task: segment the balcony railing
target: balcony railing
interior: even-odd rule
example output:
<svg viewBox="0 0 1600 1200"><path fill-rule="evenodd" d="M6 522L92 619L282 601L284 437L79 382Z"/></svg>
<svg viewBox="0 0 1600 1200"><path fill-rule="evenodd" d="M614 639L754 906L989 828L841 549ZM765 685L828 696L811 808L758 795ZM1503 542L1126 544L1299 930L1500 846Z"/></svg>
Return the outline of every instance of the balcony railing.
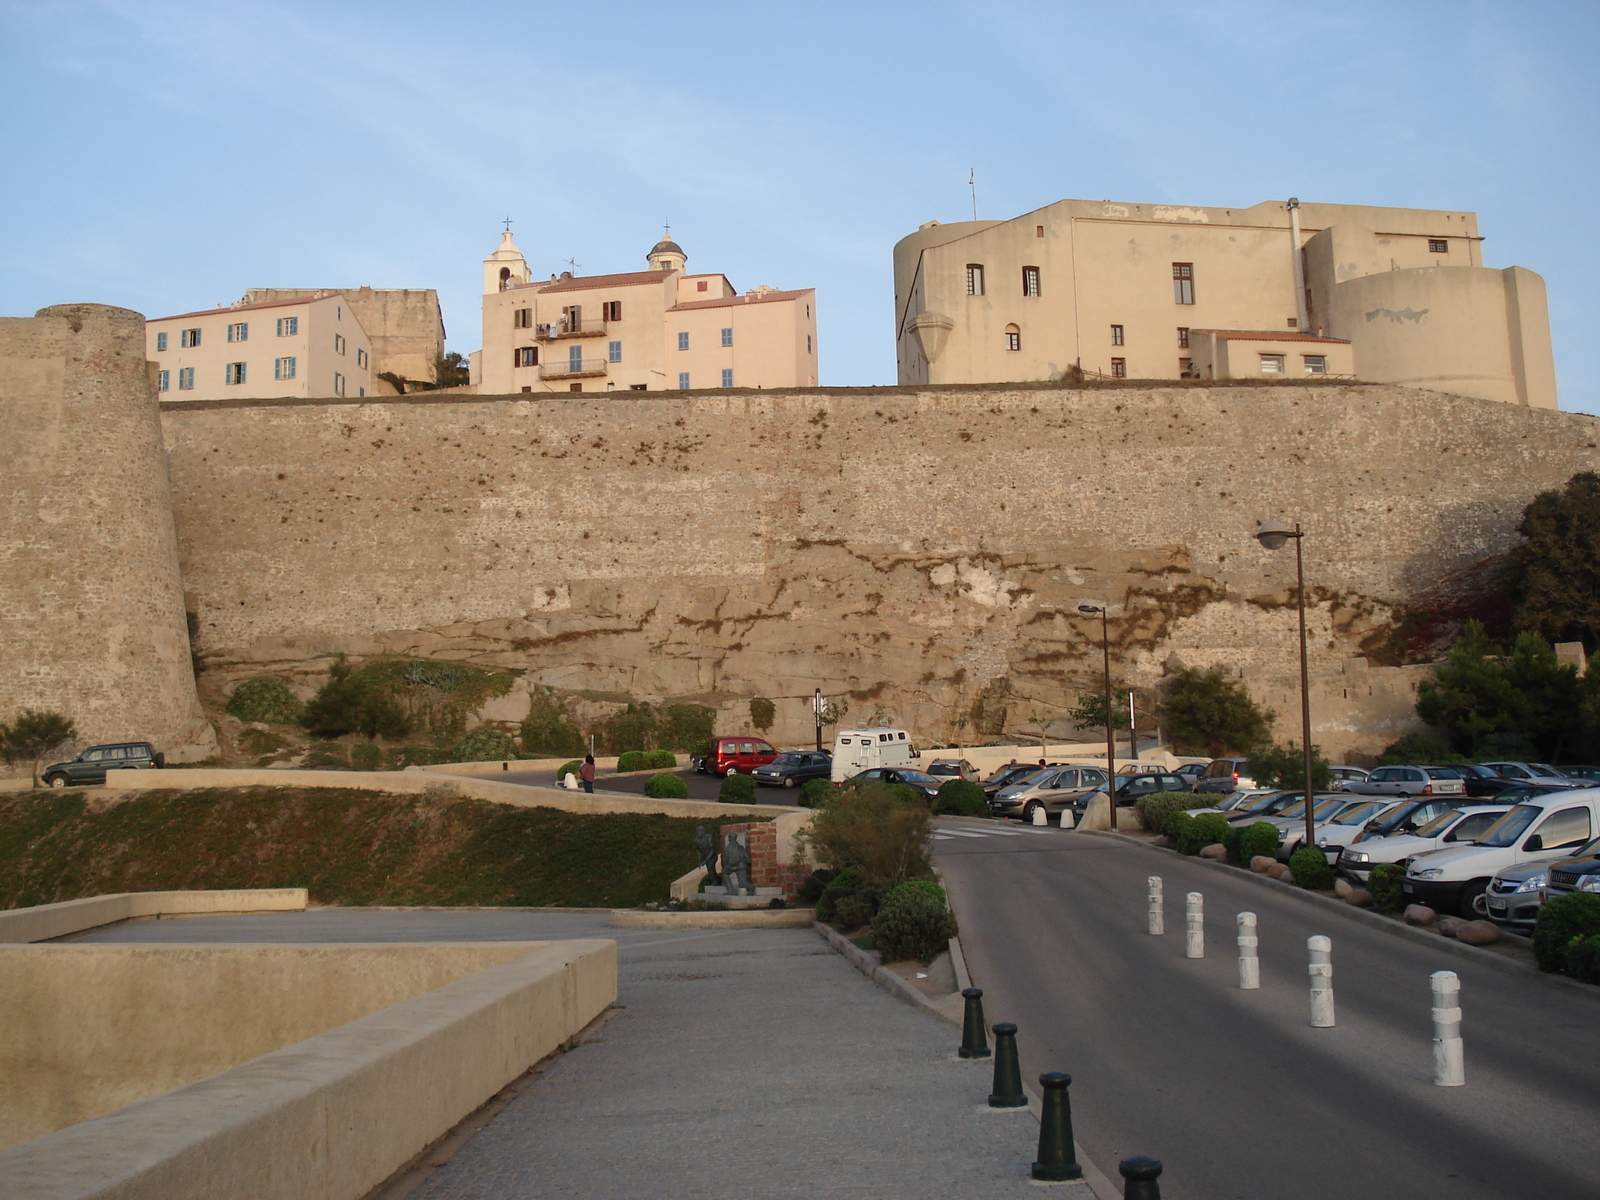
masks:
<svg viewBox="0 0 1600 1200"><path fill-rule="evenodd" d="M540 323L534 326L536 340L549 341L571 338L592 337L604 337L607 332L607 323L602 320L581 320L576 322L566 319L554 322Z"/></svg>
<svg viewBox="0 0 1600 1200"><path fill-rule="evenodd" d="M546 379L577 378L603 376L607 374L609 364L607 360L600 359L573 360L569 359L549 362L539 365L539 378Z"/></svg>

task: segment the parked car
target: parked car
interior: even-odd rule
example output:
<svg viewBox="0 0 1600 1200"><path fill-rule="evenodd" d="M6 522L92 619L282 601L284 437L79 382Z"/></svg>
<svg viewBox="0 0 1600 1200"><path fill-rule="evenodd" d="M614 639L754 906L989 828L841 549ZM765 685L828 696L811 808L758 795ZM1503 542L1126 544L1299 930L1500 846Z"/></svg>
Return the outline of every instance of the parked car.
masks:
<svg viewBox="0 0 1600 1200"><path fill-rule="evenodd" d="M1244 793L1245 802L1237 805L1227 814L1229 824L1245 827L1258 821L1268 821L1282 813L1292 805L1303 802L1304 794L1301 789ZM1320 794L1326 798L1336 798L1330 793Z"/></svg>
<svg viewBox="0 0 1600 1200"><path fill-rule="evenodd" d="M1485 898L1487 917L1496 923L1518 927L1531 927L1536 920L1539 909L1545 901L1544 889L1548 879L1548 873L1556 867L1554 863L1534 862L1506 868L1496 874L1490 882ZM1581 853L1588 847L1579 847L1576 853Z"/></svg>
<svg viewBox="0 0 1600 1200"><path fill-rule="evenodd" d="M1573 853L1570 859L1548 863L1548 873L1541 892L1541 901L1545 902L1576 891L1587 892L1600 892L1600 838L1596 838ZM1494 913L1491 896L1491 915Z"/></svg>
<svg viewBox="0 0 1600 1200"><path fill-rule="evenodd" d="M1586 765L1564 765L1559 769L1570 778L1600 783L1600 766Z"/></svg>
<svg viewBox="0 0 1600 1200"><path fill-rule="evenodd" d="M993 816L1019 816L1026 821L1032 821L1036 811L1042 808L1046 813L1057 813L1072 806L1078 798L1107 785L1107 775L1103 768L1077 764L1070 764L1061 767L1047 768L1030 778L1001 789L989 803Z"/></svg>
<svg viewBox="0 0 1600 1200"><path fill-rule="evenodd" d="M43 782L51 788L105 784L107 770L126 769L153 769L163 767L165 763L164 757L147 741L96 745L85 749L72 761L49 765L42 774Z"/></svg>
<svg viewBox="0 0 1600 1200"><path fill-rule="evenodd" d="M1235 815L1249 810L1253 802L1264 796L1275 796L1281 793L1275 789L1241 789L1220 800L1213 806L1198 807L1186 810L1188 815L1195 816L1205 813L1218 812L1226 814ZM1299 797L1299 791L1292 794Z"/></svg>
<svg viewBox="0 0 1600 1200"><path fill-rule="evenodd" d="M1425 904L1439 911L1457 910L1463 917L1487 917L1486 893L1493 876L1507 867L1559 858L1591 840L1600 824L1600 789L1575 792L1563 789L1533 797L1508 809L1475 843L1421 854L1411 860L1401 890L1408 901Z"/></svg>
<svg viewBox="0 0 1600 1200"><path fill-rule="evenodd" d="M1192 790L1205 773L1209 764L1203 763L1186 763L1174 769L1174 773L1183 778Z"/></svg>
<svg viewBox="0 0 1600 1200"><path fill-rule="evenodd" d="M927 769L927 774L945 779L958 778L970 781L976 781L982 776L974 765L963 758L938 758L931 761Z"/></svg>
<svg viewBox="0 0 1600 1200"><path fill-rule="evenodd" d="M1411 833L1364 840L1359 845L1347 844L1337 860L1339 871L1356 882L1366 884L1373 866L1384 863L1404 864L1417 855L1452 845L1469 843L1484 833L1508 809L1507 803L1485 806L1478 805L1449 809Z"/></svg>
<svg viewBox="0 0 1600 1200"><path fill-rule="evenodd" d="M1330 867L1336 864L1344 848L1352 843L1369 819L1380 818L1384 811L1401 802L1381 799L1365 799L1352 806L1336 811L1313 829L1313 844L1323 851Z"/></svg>
<svg viewBox="0 0 1600 1200"><path fill-rule="evenodd" d="M1372 815L1374 810L1383 806L1384 802L1342 793L1315 793L1313 799L1312 817L1314 838L1324 825L1357 811ZM1305 801L1302 794L1295 792L1291 803L1276 814L1265 819L1279 830L1280 839L1277 857L1284 861L1303 843L1305 836Z"/></svg>
<svg viewBox="0 0 1600 1200"><path fill-rule="evenodd" d="M891 784L904 784L919 791L930 800L936 797L940 786L947 781L913 769L904 767L876 767L860 772L840 785L847 788L865 783L877 782Z"/></svg>
<svg viewBox="0 0 1600 1200"><path fill-rule="evenodd" d="M1407 800L1370 820L1353 841L1361 844L1370 839L1413 833L1444 812L1461 805L1464 797L1459 796L1431 797Z"/></svg>
<svg viewBox="0 0 1600 1200"><path fill-rule="evenodd" d="M1460 773L1452 767L1436 766L1407 765L1375 768L1365 780L1352 780L1345 784L1345 790L1362 795L1404 797L1439 795L1461 798L1466 794L1466 785Z"/></svg>
<svg viewBox="0 0 1600 1200"><path fill-rule="evenodd" d="M717 738L712 740L710 752L695 762L697 772L723 776L730 776L736 773L753 774L756 769L774 761L779 752L765 740L751 738Z"/></svg>
<svg viewBox="0 0 1600 1200"><path fill-rule="evenodd" d="M1230 793L1240 788L1254 788L1255 782L1250 772L1249 760L1244 758L1221 758L1212 761L1206 768L1204 774L1195 786L1194 791Z"/></svg>
<svg viewBox="0 0 1600 1200"><path fill-rule="evenodd" d="M1534 783L1549 787L1575 788L1592 786L1590 781L1571 778L1553 767L1543 764L1509 761L1480 764L1502 777L1521 783Z"/></svg>
<svg viewBox="0 0 1600 1200"><path fill-rule="evenodd" d="M1188 793L1190 789L1186 781L1175 773L1158 770L1131 775L1119 775L1113 780L1118 806L1125 807L1133 805L1143 796L1164 792Z"/></svg>
<svg viewBox="0 0 1600 1200"><path fill-rule="evenodd" d="M830 779L832 769L831 756L825 752L809 751L788 751L780 753L769 763L754 769L750 774L757 785L796 788L805 781L814 778Z"/></svg>
<svg viewBox="0 0 1600 1200"><path fill-rule="evenodd" d="M1368 771L1361 768L1345 765L1336 765L1329 768L1332 779L1331 784L1334 790L1348 790L1345 785L1349 783L1365 781L1369 775Z"/></svg>
<svg viewBox="0 0 1600 1200"><path fill-rule="evenodd" d="M996 770L982 785L988 799L992 800L997 793L1005 787L1012 785L1039 773L1047 768L1037 763L1029 764L1009 764Z"/></svg>
<svg viewBox="0 0 1600 1200"><path fill-rule="evenodd" d="M1495 798L1508 789L1522 785L1521 781L1509 779L1501 776L1489 767L1478 764L1455 764L1454 769L1460 773L1466 786L1466 794L1473 798Z"/></svg>

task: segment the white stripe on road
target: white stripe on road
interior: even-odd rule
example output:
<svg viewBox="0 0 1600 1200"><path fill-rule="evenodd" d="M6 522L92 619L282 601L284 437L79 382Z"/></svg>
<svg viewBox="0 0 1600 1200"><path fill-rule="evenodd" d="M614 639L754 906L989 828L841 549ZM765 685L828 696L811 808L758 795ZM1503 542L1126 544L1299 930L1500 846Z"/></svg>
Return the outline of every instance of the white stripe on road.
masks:
<svg viewBox="0 0 1600 1200"><path fill-rule="evenodd" d="M989 835L984 833L942 827L938 827L938 833L952 836L963 837L983 838Z"/></svg>

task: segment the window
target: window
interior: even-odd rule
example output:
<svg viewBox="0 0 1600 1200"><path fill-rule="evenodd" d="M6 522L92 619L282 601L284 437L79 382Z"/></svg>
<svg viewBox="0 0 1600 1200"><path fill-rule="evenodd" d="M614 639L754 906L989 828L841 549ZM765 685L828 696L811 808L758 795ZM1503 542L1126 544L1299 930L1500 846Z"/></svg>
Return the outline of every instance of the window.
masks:
<svg viewBox="0 0 1600 1200"><path fill-rule="evenodd" d="M1196 374L1194 370L1192 358L1179 358L1180 378L1195 378Z"/></svg>
<svg viewBox="0 0 1600 1200"><path fill-rule="evenodd" d="M277 330L277 336L296 336L298 332L298 317L284 317L276 320Z"/></svg>
<svg viewBox="0 0 1600 1200"><path fill-rule="evenodd" d="M723 369L721 373L721 386L725 388L729 388L733 387L733 369Z"/></svg>
<svg viewBox="0 0 1600 1200"><path fill-rule="evenodd" d="M677 338L677 347L679 351L685 351L689 349L690 343L690 336L688 332L683 331L678 333Z"/></svg>
<svg viewBox="0 0 1600 1200"><path fill-rule="evenodd" d="M157 351L166 351L168 348L168 334L164 332L157 333L156 344Z"/></svg>
<svg viewBox="0 0 1600 1200"><path fill-rule="evenodd" d="M1023 266L1022 271L1022 290L1024 297L1038 297L1040 293L1040 269L1036 266Z"/></svg>
<svg viewBox="0 0 1600 1200"><path fill-rule="evenodd" d="M635 384L630 386L629 384L630 390L635 390L644 391L648 390L648 384Z"/></svg>
<svg viewBox="0 0 1600 1200"><path fill-rule="evenodd" d="M225 363L225 385L236 385L246 383L246 370L247 364L243 362Z"/></svg>
<svg viewBox="0 0 1600 1200"><path fill-rule="evenodd" d="M1020 328L1014 324L1009 324L1004 332L1006 351L1020 351Z"/></svg>
<svg viewBox="0 0 1600 1200"><path fill-rule="evenodd" d="M1193 263L1172 263L1174 289L1174 303L1186 305L1194 305Z"/></svg>
<svg viewBox="0 0 1600 1200"><path fill-rule="evenodd" d="M178 377L178 386L179 390L192 390L194 387L194 367L187 367L179 370Z"/></svg>
<svg viewBox="0 0 1600 1200"><path fill-rule="evenodd" d="M514 367L529 367L538 365L538 348L534 346L515 348L513 363Z"/></svg>
<svg viewBox="0 0 1600 1200"><path fill-rule="evenodd" d="M345 395L345 377L340 373L336 372L333 377L333 389L335 394L341 396Z"/></svg>
<svg viewBox="0 0 1600 1200"><path fill-rule="evenodd" d="M358 397L364 398L365 394L365 390L364 387L358 387Z"/></svg>
<svg viewBox="0 0 1600 1200"><path fill-rule="evenodd" d="M721 336L721 345L725 347L733 346L733 329L731 328L722 328L720 332Z"/></svg>
<svg viewBox="0 0 1600 1200"><path fill-rule="evenodd" d="M680 372L678 375L678 388L681 390L688 390L690 387L690 374L687 372Z"/></svg>
<svg viewBox="0 0 1600 1200"><path fill-rule="evenodd" d="M1556 813L1546 819L1536 831L1541 837L1545 851L1581 845L1590 838L1590 814L1586 808L1569 808Z"/></svg>
<svg viewBox="0 0 1600 1200"><path fill-rule="evenodd" d="M1113 358L1111 361L1111 374L1113 378L1126 378L1126 358Z"/></svg>
<svg viewBox="0 0 1600 1200"><path fill-rule="evenodd" d="M1110 326L1111 334L1111 344L1115 346L1122 346L1125 342L1124 326L1120 324L1113 324Z"/></svg>
<svg viewBox="0 0 1600 1200"><path fill-rule="evenodd" d="M610 341L608 344L608 361L614 363L622 361L622 341Z"/></svg>
<svg viewBox="0 0 1600 1200"><path fill-rule="evenodd" d="M1177 343L1179 348L1189 348L1190 344L1190 329L1187 327L1178 327L1176 331L1177 333Z"/></svg>
<svg viewBox="0 0 1600 1200"><path fill-rule="evenodd" d="M297 360L295 356L275 358L274 369L274 379L279 380L291 380L296 378L297 372Z"/></svg>
<svg viewBox="0 0 1600 1200"><path fill-rule="evenodd" d="M1448 253L1448 240L1444 239L1430 239L1428 241L1428 247L1429 253L1440 254Z"/></svg>
<svg viewBox="0 0 1600 1200"><path fill-rule="evenodd" d="M342 306L336 306L336 319L342 321Z"/></svg>
<svg viewBox="0 0 1600 1200"><path fill-rule="evenodd" d="M568 355L568 370L575 373L583 371L583 363L582 359L583 349L581 345L569 346Z"/></svg>
<svg viewBox="0 0 1600 1200"><path fill-rule="evenodd" d="M708 290L708 281L697 281L697 292L704 292Z"/></svg>
<svg viewBox="0 0 1600 1200"><path fill-rule="evenodd" d="M244 323L230 323L227 327L227 342L244 342L248 337L248 322Z"/></svg>
<svg viewBox="0 0 1600 1200"><path fill-rule="evenodd" d="M620 321L622 317L622 306L620 301L602 302L602 318L607 321Z"/></svg>
<svg viewBox="0 0 1600 1200"><path fill-rule="evenodd" d="M1260 370L1262 374L1282 374L1284 370L1284 354L1268 354L1264 353L1260 356Z"/></svg>
<svg viewBox="0 0 1600 1200"><path fill-rule="evenodd" d="M346 351L346 340L343 335L334 334L334 347L337 353L343 355Z"/></svg>
<svg viewBox="0 0 1600 1200"><path fill-rule="evenodd" d="M1036 228L1036 238L1042 238L1045 236L1045 227L1039 224Z"/></svg>
<svg viewBox="0 0 1600 1200"><path fill-rule="evenodd" d="M1287 319L1287 327L1291 329L1298 329L1298 317L1291 317Z"/></svg>
<svg viewBox="0 0 1600 1200"><path fill-rule="evenodd" d="M805 315L808 320L811 316L811 309L809 303L805 307Z"/></svg>
<svg viewBox="0 0 1600 1200"><path fill-rule="evenodd" d="M532 312L530 308L521 308L514 311L514 328L531 328L532 324Z"/></svg>
<svg viewBox="0 0 1600 1200"><path fill-rule="evenodd" d="M184 348L197 347L201 345L201 328L194 328L180 331L180 346Z"/></svg>
<svg viewBox="0 0 1600 1200"><path fill-rule="evenodd" d="M158 391L165 392L169 390L170 382L170 371L163 369L158 372Z"/></svg>
<svg viewBox="0 0 1600 1200"><path fill-rule="evenodd" d="M1305 375L1321 375L1327 373L1326 357L1321 355L1304 355L1302 358Z"/></svg>
<svg viewBox="0 0 1600 1200"><path fill-rule="evenodd" d="M357 359L358 367L365 368L368 364L368 356L365 350L358 348L357 353Z"/></svg>
<svg viewBox="0 0 1600 1200"><path fill-rule="evenodd" d="M984 267L980 264L966 264L966 295L985 295L984 278Z"/></svg>
<svg viewBox="0 0 1600 1200"><path fill-rule="evenodd" d="M807 353L811 354L813 350L812 341L812 335L807 334L806 342L807 348Z"/></svg>

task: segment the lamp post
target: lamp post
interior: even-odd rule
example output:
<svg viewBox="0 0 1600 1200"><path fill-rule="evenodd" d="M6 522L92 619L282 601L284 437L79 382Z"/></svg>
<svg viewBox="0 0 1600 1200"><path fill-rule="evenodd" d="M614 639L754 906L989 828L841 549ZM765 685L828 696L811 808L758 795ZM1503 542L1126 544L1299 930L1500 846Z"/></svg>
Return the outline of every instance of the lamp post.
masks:
<svg viewBox="0 0 1600 1200"><path fill-rule="evenodd" d="M1102 635L1105 711L1105 723L1107 746L1109 820L1112 831L1117 829L1117 805L1115 791L1114 738L1111 680L1109 665L1109 644L1106 606L1079 604L1078 612L1088 615L1098 614L1101 618Z"/></svg>
<svg viewBox="0 0 1600 1200"><path fill-rule="evenodd" d="M819 687L814 690L814 707L816 750L821 753L822 747L822 732L823 698Z"/></svg>
<svg viewBox="0 0 1600 1200"><path fill-rule="evenodd" d="M1304 759L1305 847L1314 847L1313 794L1313 756L1309 699L1307 642L1302 545L1304 534L1297 522L1292 530L1281 522L1269 520L1261 523L1255 537L1266 550L1275 551L1284 547L1289 540L1294 539L1296 554L1302 721L1302 739Z"/></svg>

